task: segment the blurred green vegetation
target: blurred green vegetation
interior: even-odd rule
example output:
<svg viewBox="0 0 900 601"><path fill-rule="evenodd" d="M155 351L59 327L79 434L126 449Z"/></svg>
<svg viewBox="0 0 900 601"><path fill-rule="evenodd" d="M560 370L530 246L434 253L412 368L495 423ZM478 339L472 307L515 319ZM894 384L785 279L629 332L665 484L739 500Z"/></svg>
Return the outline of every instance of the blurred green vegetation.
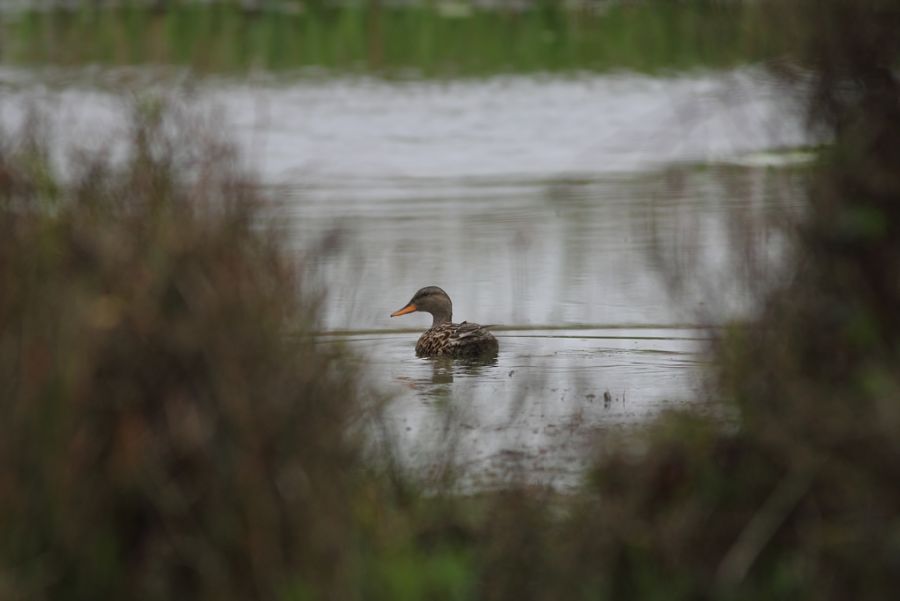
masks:
<svg viewBox="0 0 900 601"><path fill-rule="evenodd" d="M699 68L725 68L765 59L775 52L766 36L761 13L756 5L704 0L678 1L653 0L638 2L615 2L568 9L562 2L538 2L528 9L483 9L464 3L425 2L393 7L379 2L352 3L342 6L320 3L263 3L252 11L237 3L171 3L160 8L143 3L124 3L114 8L84 1L79 9L34 10L5 15L0 22L0 62L24 65L127 65L156 64L189 66L201 72L241 72L258 68L279 72L315 67L337 72L373 72L391 76L479 76L500 73L631 70L651 73Z"/></svg>
<svg viewBox="0 0 900 601"><path fill-rule="evenodd" d="M251 178L244 176L229 147L189 119L151 104L137 110L127 152L116 159L82 153L64 183L55 170L46 130L34 119L23 134L6 136L0 160L0 497L0 595L4 599L189 598L240 599L275 596L292 582L320 590L343 591L354 496L351 475L358 451L346 428L362 408L355 401L357 378L342 371L341 354L317 347L308 336L286 337L289 327L309 331L316 314L317 298L298 278L299 266L282 248L279 234L261 225L258 212L264 205Z"/></svg>
<svg viewBox="0 0 900 601"><path fill-rule="evenodd" d="M365 461L359 425L372 414L371 396L342 349L314 343L318 298L277 233L260 224L266 203L229 148L173 113L146 106L136 111L130 142L123 157L81 156L75 173L63 181L55 170L47 133L34 126L0 146L0 548L0 597L7 599L626 599L887 599L900 587L900 268L900 36L900 10L892 2L797 1L770 16L793 42L792 62L779 65L787 88L805 100L810 126L832 140L809 178L807 212L792 231L791 274L747 323L731 325L714 349L721 388L737 415L733 425L698 415L669 415L616 449L599 454L585 487L571 496L523 487L474 495L422 494L389 470L390 461Z"/></svg>

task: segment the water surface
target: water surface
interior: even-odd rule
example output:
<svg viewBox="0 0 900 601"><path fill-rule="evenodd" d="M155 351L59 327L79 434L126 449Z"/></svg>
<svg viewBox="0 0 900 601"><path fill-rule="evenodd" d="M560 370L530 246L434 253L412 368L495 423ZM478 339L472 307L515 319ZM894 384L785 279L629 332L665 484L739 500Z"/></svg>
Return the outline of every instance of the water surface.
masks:
<svg viewBox="0 0 900 601"><path fill-rule="evenodd" d="M667 408L715 406L700 369L709 331L700 326L747 314L754 306L744 287L747 265L736 260L748 235L765 251L759 274L776 282L783 241L775 224L795 201L793 173L780 149L807 142L777 83L754 69L660 77L636 75L499 76L475 80L393 81L368 77L204 78L146 70L89 70L29 72L0 69L0 118L7 125L22 121L26 106L37 102L64 123L57 148L100 144L124 133L125 96L170 88L226 126L278 201L275 214L328 292L321 344L344 343L359 354L372 387L392 398L378 425L403 470L434 483L454 474L467 486L493 486L514 474L565 488L577 481L592 445L612 431L643 423ZM413 349L418 333L431 322L427 315L388 318L421 286L444 287L454 301L454 319L497 324L501 350L495 362L476 364L415 358ZM326 249L318 243L324 236L334 240Z"/></svg>
<svg viewBox="0 0 900 601"><path fill-rule="evenodd" d="M391 397L380 419L381 448L393 454L402 473L436 487L453 480L453 485L467 489L497 486L518 478L563 489L577 485L593 449L605 437L641 423L667 409L693 402L698 409L716 411L717 405L698 401L708 398L706 384L697 368L703 363L704 332L686 328L661 327L657 328L581 328L562 330L504 330L496 332L502 349L496 359L484 363L413 357L414 333L382 334L375 332L340 337L368 358L367 376Z"/></svg>

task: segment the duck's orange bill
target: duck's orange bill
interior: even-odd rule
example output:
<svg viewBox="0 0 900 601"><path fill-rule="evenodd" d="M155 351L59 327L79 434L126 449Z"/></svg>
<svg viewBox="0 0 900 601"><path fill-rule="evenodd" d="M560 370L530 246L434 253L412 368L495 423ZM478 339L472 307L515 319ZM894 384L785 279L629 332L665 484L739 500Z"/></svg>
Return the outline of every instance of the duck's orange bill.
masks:
<svg viewBox="0 0 900 601"><path fill-rule="evenodd" d="M410 303L406 306L392 313L391 317L399 316L414 312L418 309L415 304Z"/></svg>

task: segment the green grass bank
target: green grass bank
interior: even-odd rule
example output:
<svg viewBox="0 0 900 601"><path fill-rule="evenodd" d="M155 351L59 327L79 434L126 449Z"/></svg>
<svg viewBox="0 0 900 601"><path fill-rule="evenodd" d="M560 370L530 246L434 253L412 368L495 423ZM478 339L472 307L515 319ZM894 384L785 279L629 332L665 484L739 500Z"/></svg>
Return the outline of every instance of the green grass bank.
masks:
<svg viewBox="0 0 900 601"><path fill-rule="evenodd" d="M286 72L313 68L336 72L371 73L395 77L469 77L508 73L637 71L646 73L727 68L766 59L774 54L758 5L703 1L667 2L653 0L642 2L616 2L571 9L557 2L537 2L529 9L484 9L465 3L424 3L402 7L369 2L335 6L317 3L266 3L251 12L237 3L162 3L160 8L126 2L110 8L85 2L79 8L16 12L0 16L0 61L13 65L163 65L191 67L199 72L239 74L251 70Z"/></svg>

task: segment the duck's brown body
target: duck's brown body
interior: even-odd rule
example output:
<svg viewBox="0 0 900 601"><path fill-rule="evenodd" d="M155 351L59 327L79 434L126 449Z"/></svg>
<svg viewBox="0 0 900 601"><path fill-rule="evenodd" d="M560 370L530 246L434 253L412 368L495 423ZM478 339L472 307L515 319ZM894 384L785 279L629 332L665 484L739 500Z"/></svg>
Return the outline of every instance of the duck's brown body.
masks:
<svg viewBox="0 0 900 601"><path fill-rule="evenodd" d="M452 322L452 304L448 295L437 286L429 286L419 290L405 306L391 314L392 317L419 311L430 313L433 318L432 326L421 335L416 345L416 355L422 357L476 357L495 356L499 348L497 340L486 328L490 327L467 322L457 324Z"/></svg>
<svg viewBox="0 0 900 601"><path fill-rule="evenodd" d="M416 355L420 357L433 357L438 356L461 357L469 358L496 355L499 349L499 345L495 337L483 326L473 323L463 322L459 324L444 323L426 330L419 338L416 345Z"/></svg>

